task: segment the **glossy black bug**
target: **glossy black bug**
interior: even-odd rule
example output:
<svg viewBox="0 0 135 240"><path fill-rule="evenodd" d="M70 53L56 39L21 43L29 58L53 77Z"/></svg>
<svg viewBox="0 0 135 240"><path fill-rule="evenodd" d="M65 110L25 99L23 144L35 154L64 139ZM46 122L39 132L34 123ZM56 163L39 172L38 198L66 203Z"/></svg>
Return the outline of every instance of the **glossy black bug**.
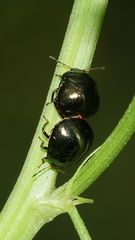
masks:
<svg viewBox="0 0 135 240"><path fill-rule="evenodd" d="M61 81L58 88L53 91L52 95L51 102L54 102L55 106L59 113L64 119L62 121L55 125L50 136L44 131L45 124L42 129L43 134L48 138L48 147L44 146L44 142L42 139L41 147L47 151L47 156L43 159L49 159L50 167L58 168L59 170L62 166L64 168L68 163L80 160L89 150L92 144L94 136L92 129L89 125L84 119L97 112L99 105L100 100L98 94L96 82L92 79L86 71L73 68L70 68L70 71L64 73L61 77ZM70 67L53 57L49 57L64 65L67 67ZM43 171L44 169L43 167L38 173L34 174L34 176ZM101 66L100 69L104 69ZM95 70L100 68L94 68Z"/></svg>
<svg viewBox="0 0 135 240"><path fill-rule="evenodd" d="M62 117L80 117L85 118L97 112L99 105L100 101L96 83L90 76L86 71L72 68L71 67L70 71L66 72L61 76L61 80L58 88L53 91L52 95L51 102L54 102L54 104L57 110ZM51 58L64 65L67 67L67 65L52 57ZM102 67L99 69L103 69ZM94 69L98 69L100 68L96 68Z"/></svg>
<svg viewBox="0 0 135 240"><path fill-rule="evenodd" d="M44 135L48 138L49 138L48 143L48 147L44 146L44 141L42 141L41 146L43 149L47 150L47 156L43 159L49 159L50 166L59 169L63 168L68 165L69 162L78 161L87 153L88 153L93 141L94 135L92 130L88 123L83 119L75 118L66 118L55 125L54 129L53 129L51 134L49 137L48 135L44 129L45 125L43 126L42 131ZM36 175L40 172L44 170L45 169L41 169L39 172L34 175L35 176Z"/></svg>

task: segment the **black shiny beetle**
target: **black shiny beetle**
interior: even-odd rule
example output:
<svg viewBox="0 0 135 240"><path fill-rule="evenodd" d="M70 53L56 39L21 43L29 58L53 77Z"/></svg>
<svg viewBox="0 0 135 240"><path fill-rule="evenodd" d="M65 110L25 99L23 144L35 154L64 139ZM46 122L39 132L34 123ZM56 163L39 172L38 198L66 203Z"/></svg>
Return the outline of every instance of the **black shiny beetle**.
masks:
<svg viewBox="0 0 135 240"><path fill-rule="evenodd" d="M79 160L87 153L88 153L93 141L94 137L93 131L89 125L84 119L84 118L88 117L97 112L99 105L100 100L98 94L96 82L92 79L86 71L73 68L70 68L70 71L65 72L61 77L61 80L58 88L53 91L52 95L51 102L54 102L56 108L59 113L64 119L55 125L50 136L46 133L45 128L45 123L42 129L43 134L48 138L48 146L44 146L44 142L42 139L41 147L45 150L47 150L47 155L44 159L43 164L45 159L49 159L50 167L54 167L55 169L59 169L63 168L70 162L74 162ZM69 68L70 67L61 62L55 58L51 57L53 59ZM41 172L47 168L42 168L38 173L34 174L34 176ZM99 69L103 69L102 67Z"/></svg>
<svg viewBox="0 0 135 240"><path fill-rule="evenodd" d="M66 117L77 117L86 118L97 112L99 105L100 101L96 83L90 76L86 71L73 68L71 68L70 71L65 72L61 77L61 80L58 88L53 91L52 95L51 102L54 102L54 104L61 117L65 118ZM51 58L64 65L68 67L67 65L61 62L52 56ZM99 69L103 69L102 67Z"/></svg>
<svg viewBox="0 0 135 240"><path fill-rule="evenodd" d="M49 159L50 167L52 167L59 170L63 169L71 162L75 162L79 160L87 153L88 153L92 144L94 136L93 132L91 128L87 122L83 119L77 118L65 118L57 124L55 126L50 136L46 133L45 128L45 124L42 129L43 134L49 139L48 142L48 147L44 146L44 141L41 142L41 147L45 150L47 150L47 156L43 159L43 163L48 159ZM46 169L45 167L44 169L42 169L33 176L35 176L39 173Z"/></svg>

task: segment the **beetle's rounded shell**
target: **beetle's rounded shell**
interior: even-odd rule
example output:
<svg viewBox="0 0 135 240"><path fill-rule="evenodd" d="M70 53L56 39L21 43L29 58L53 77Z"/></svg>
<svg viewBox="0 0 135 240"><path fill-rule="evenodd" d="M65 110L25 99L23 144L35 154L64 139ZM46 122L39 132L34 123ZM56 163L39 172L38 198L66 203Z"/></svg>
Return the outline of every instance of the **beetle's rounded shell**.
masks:
<svg viewBox="0 0 135 240"><path fill-rule="evenodd" d="M66 117L80 116L84 118L88 117L97 112L99 105L100 100L98 94L96 82L89 76L89 74L83 71L79 70L73 70L67 72L63 74L58 90L56 92L56 96L54 99L54 103L56 108L59 113L63 118Z"/></svg>
<svg viewBox="0 0 135 240"><path fill-rule="evenodd" d="M83 157L85 153L89 150L92 144L94 136L91 128L87 122L83 119L75 118L67 118L56 124L51 134L48 145L47 158L51 160L52 164L59 166L64 166L68 163L72 161L77 161L82 157Z"/></svg>

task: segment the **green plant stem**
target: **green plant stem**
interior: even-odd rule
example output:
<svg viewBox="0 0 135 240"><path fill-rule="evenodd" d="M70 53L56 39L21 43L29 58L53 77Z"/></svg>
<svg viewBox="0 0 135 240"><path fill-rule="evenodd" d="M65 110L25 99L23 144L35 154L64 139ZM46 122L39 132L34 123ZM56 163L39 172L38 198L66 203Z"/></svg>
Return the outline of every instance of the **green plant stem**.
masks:
<svg viewBox="0 0 135 240"><path fill-rule="evenodd" d="M62 48L59 59L73 68L84 69L89 71L94 54L98 39L104 16L108 2L108 0L76 0L73 7L72 13L70 17L69 25L66 33ZM74 41L74 45L71 43Z"/></svg>
<svg viewBox="0 0 135 240"><path fill-rule="evenodd" d="M55 184L57 173L55 170L51 169L34 180L32 176L38 171L38 167L44 154L40 147L40 143L38 136L43 135L41 130L44 123L43 114L49 119L49 123L45 129L49 132L60 118L53 104L44 107L40 120L23 168L15 186L3 210L0 215L0 239L9 240L23 240L25 239L30 240L44 223L52 220L57 215L65 211L53 203L49 203L49 199L52 193L55 189ZM67 31L60 55L60 60L72 67L76 67L82 69L89 69L91 64L103 19L108 0L75 0ZM50 100L52 92L59 84L59 78L54 74L53 80L47 98L47 102ZM56 70L56 74L61 74L68 70L58 63ZM46 139L44 144L47 144Z"/></svg>
<svg viewBox="0 0 135 240"><path fill-rule="evenodd" d="M73 206L68 213L69 213L70 216L74 225L75 229L76 229L81 240L92 240L92 238L91 238L87 229L78 211L75 206Z"/></svg>
<svg viewBox="0 0 135 240"><path fill-rule="evenodd" d="M78 195L91 185L101 174L105 169L109 167L112 162L127 143L135 132L135 97L134 97L127 110L121 119L117 126L112 133L103 144L101 147L90 160L86 164L83 168L83 169L78 175L73 185L73 190L72 194ZM85 179L84 181L84 177L85 175Z"/></svg>

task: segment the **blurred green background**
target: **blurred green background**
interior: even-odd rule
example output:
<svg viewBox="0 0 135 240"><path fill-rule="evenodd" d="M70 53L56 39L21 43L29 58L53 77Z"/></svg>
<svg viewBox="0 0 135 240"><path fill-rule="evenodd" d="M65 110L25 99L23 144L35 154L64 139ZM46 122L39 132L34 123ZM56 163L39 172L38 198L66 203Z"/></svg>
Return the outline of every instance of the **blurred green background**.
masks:
<svg viewBox="0 0 135 240"><path fill-rule="evenodd" d="M47 58L49 55L58 56L60 51L70 12L73 4L73 0L64 1L60 0L23 1L1 0L0 3L0 109L1 113L0 124L0 150L1 154L0 183L0 207L2 208L16 180L22 166L28 150L43 107L48 88L54 71L55 63ZM128 1L116 1L112 0L109 4L92 66L106 66L106 72L98 71L92 74L97 82L101 98L101 104L99 112L91 120L91 124L95 134L94 149L102 143L114 128L127 107L135 91L134 68L135 36L134 26L135 18L134 12L135 2L130 0ZM135 190L134 186L135 180L135 137L133 137L108 170L104 172L100 178L82 195L95 200L95 204L80 206L79 210L94 240L105 239L114 240L134 240L135 236L134 227L135 223L134 219L135 211ZM35 236L34 240L47 239L49 240L54 239L77 240L78 237L70 220L68 215L61 215L45 227Z"/></svg>

